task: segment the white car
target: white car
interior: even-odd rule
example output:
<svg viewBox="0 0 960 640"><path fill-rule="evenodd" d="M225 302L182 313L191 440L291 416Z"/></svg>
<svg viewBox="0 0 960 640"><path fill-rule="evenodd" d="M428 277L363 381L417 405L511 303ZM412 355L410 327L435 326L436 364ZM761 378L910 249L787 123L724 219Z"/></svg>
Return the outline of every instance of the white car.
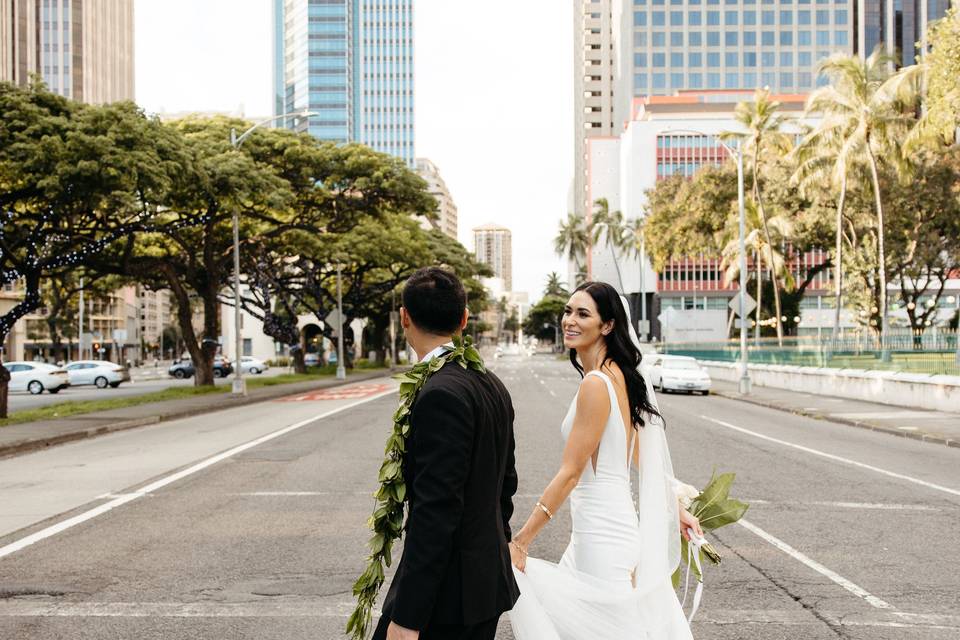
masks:
<svg viewBox="0 0 960 640"><path fill-rule="evenodd" d="M28 391L34 395L40 394L45 390L52 394L56 394L62 389L70 386L68 375L64 369L55 365L38 362L15 361L6 363L3 365L12 376L8 387L10 391Z"/></svg>
<svg viewBox="0 0 960 640"><path fill-rule="evenodd" d="M656 389L666 392L673 391L699 392L705 395L709 395L712 382L708 372L693 357L662 355L655 355L647 370L652 384Z"/></svg>
<svg viewBox="0 0 960 640"><path fill-rule="evenodd" d="M241 359L241 367L243 373L258 374L270 368L263 360L248 356L243 356Z"/></svg>
<svg viewBox="0 0 960 640"><path fill-rule="evenodd" d="M67 371L71 386L88 385L94 385L102 390L108 386L116 388L123 382L127 382L131 380L129 372L125 367L108 361L96 360L70 362L64 367Z"/></svg>

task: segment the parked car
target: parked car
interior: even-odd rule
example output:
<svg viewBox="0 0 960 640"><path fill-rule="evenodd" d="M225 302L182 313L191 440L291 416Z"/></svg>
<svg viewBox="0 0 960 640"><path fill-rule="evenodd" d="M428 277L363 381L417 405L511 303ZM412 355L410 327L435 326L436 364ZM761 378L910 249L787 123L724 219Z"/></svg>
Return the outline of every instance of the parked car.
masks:
<svg viewBox="0 0 960 640"><path fill-rule="evenodd" d="M260 359L248 356L241 357L241 369L243 373L259 374L268 369L269 369L269 365Z"/></svg>
<svg viewBox="0 0 960 640"><path fill-rule="evenodd" d="M36 396L45 390L54 395L71 384L66 370L55 365L39 362L14 361L3 364L11 376L8 389L12 391L27 391Z"/></svg>
<svg viewBox="0 0 960 640"><path fill-rule="evenodd" d="M176 378L181 379L192 377L195 373L195 368L190 358L184 358L174 362L168 370L168 374ZM234 371L231 364L220 356L214 358L213 369L213 374L215 378L220 378L225 377Z"/></svg>
<svg viewBox="0 0 960 640"><path fill-rule="evenodd" d="M315 353L305 353L304 356L304 360L305 366L318 366L320 362L319 354Z"/></svg>
<svg viewBox="0 0 960 640"><path fill-rule="evenodd" d="M656 389L666 392L675 391L699 392L705 395L710 393L712 382L708 372L692 357L663 355L655 355L647 370L652 384Z"/></svg>
<svg viewBox="0 0 960 640"><path fill-rule="evenodd" d="M109 361L95 360L69 362L65 367L68 374L70 384L74 386L94 384L97 388L103 389L109 386L115 388L124 382L129 382L131 378L127 368Z"/></svg>

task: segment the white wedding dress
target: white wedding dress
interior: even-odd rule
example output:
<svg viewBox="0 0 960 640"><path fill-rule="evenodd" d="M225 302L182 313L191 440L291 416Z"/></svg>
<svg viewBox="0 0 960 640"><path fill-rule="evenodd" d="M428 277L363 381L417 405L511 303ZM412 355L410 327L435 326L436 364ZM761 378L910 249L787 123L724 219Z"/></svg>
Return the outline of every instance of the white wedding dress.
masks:
<svg viewBox="0 0 960 640"><path fill-rule="evenodd" d="M640 481L638 504L631 496L629 453L632 448L611 379L597 370L587 373L604 378L610 398L611 411L600 442L595 470L591 458L570 498L572 525L571 540L558 565L529 557L524 574L514 570L522 595L509 615L516 640L692 640L692 634L670 580L679 562L679 527L675 483L661 419L652 416L640 430ZM569 436L576 411L576 396L560 429L565 442ZM654 400L653 390L647 385L649 397Z"/></svg>

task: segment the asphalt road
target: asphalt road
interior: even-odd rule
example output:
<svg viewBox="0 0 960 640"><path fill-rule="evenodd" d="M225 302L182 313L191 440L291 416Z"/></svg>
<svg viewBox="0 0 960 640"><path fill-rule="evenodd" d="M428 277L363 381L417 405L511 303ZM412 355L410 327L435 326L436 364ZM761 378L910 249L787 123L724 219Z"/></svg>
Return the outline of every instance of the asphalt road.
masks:
<svg viewBox="0 0 960 640"><path fill-rule="evenodd" d="M367 383L350 393L331 393L293 402L272 402L112 435L0 461L0 638L276 639L339 638L352 605L350 586L363 564L370 499L395 399L388 384ZM693 627L697 639L943 639L960 637L956 559L960 497L960 451L780 412L728 399L669 395L661 398L678 477L701 487L714 469L739 473L733 494L752 503L745 525L729 526L714 537L725 563L708 571L704 601ZM516 522L523 521L560 459L559 423L579 381L569 365L543 355L531 359L505 358L491 365L512 391L516 408L520 481ZM558 560L569 535L569 513L565 507L534 544L532 555ZM505 617L498 638L512 638Z"/></svg>
<svg viewBox="0 0 960 640"><path fill-rule="evenodd" d="M62 390L56 394L44 392L35 396L26 391L9 393L9 413L30 409L38 408L66 401L80 401L108 399L141 395L158 391L172 387L187 387L195 385L193 378L183 379L176 379L166 374L166 368L156 371L148 368L133 370L132 381L123 383L116 388L99 389L92 385L75 386ZM278 375L286 372L287 368L273 368L257 375L266 376ZM216 384L231 384L233 375L215 380ZM249 373L248 377L255 377Z"/></svg>

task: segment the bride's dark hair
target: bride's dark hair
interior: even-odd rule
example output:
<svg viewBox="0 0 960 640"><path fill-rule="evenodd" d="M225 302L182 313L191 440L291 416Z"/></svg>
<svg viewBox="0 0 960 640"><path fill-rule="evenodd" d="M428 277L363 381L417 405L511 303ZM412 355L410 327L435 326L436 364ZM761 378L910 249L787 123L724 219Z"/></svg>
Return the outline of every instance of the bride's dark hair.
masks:
<svg viewBox="0 0 960 640"><path fill-rule="evenodd" d="M644 414L662 417L650 400L645 382L638 369L643 356L630 337L628 322L620 296L612 286L603 282L586 282L575 289L574 293L584 290L594 301L603 324L613 319L613 330L604 337L606 349L604 360L597 366L601 366L608 361L614 361L620 368L626 383L631 422L635 427L645 425ZM569 359L582 378L584 374L582 365L578 362L576 349L569 349Z"/></svg>

